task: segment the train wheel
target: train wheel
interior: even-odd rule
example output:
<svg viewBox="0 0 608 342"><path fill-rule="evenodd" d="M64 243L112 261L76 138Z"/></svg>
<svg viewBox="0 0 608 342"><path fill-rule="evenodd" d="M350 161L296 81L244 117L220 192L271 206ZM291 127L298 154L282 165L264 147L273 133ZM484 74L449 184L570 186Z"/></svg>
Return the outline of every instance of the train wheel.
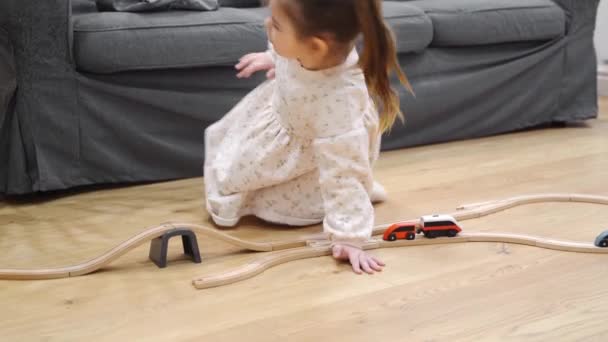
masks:
<svg viewBox="0 0 608 342"><path fill-rule="evenodd" d="M605 240L600 241L599 246L603 248L608 247L608 241L607 239L603 239Z"/></svg>
<svg viewBox="0 0 608 342"><path fill-rule="evenodd" d="M425 233L425 236L428 238L432 239L437 237L437 235L435 231L429 231Z"/></svg>
<svg viewBox="0 0 608 342"><path fill-rule="evenodd" d="M395 241L397 239L395 234L390 234L389 237L389 241Z"/></svg>
<svg viewBox="0 0 608 342"><path fill-rule="evenodd" d="M413 233L409 233L407 236L407 240L414 240L415 238L415 234Z"/></svg>
<svg viewBox="0 0 608 342"><path fill-rule="evenodd" d="M457 235L457 231L453 229L449 229L451 230L448 230L447 235L450 237L455 237Z"/></svg>

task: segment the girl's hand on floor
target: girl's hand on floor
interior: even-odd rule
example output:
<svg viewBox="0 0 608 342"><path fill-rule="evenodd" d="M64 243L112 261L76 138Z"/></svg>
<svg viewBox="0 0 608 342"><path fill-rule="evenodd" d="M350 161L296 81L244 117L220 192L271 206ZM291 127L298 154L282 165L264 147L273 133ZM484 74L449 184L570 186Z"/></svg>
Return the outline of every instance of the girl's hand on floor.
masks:
<svg viewBox="0 0 608 342"><path fill-rule="evenodd" d="M275 65L272 58L269 54L265 52L260 53L254 53L248 54L242 57L239 62L235 67L239 72L237 75L238 78L248 78L256 72L268 70L266 75L268 79L273 79L275 75Z"/></svg>
<svg viewBox="0 0 608 342"><path fill-rule="evenodd" d="M377 272L382 271L382 267L386 265L378 259L368 254L361 249L347 245L341 245L337 244L332 249L333 257L338 260L346 260L350 262L355 273L362 274L362 270L369 274L373 274L375 270Z"/></svg>

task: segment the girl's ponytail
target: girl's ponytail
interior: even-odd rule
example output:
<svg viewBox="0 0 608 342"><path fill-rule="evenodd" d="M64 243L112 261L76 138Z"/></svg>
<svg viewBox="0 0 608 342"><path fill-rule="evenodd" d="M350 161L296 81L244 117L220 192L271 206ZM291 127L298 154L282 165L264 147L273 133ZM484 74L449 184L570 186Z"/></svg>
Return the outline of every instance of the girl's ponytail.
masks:
<svg viewBox="0 0 608 342"><path fill-rule="evenodd" d="M407 78L401 69L397 59L395 41L391 31L384 22L382 12L380 0L354 0L356 13L360 29L363 35L363 50L360 61L360 65L365 75L366 83L371 95L379 109L380 119L380 132L388 131L393 125L397 117L404 120L399 103L399 95L391 88L390 77L392 72L396 73L401 83L413 94L412 88Z"/></svg>

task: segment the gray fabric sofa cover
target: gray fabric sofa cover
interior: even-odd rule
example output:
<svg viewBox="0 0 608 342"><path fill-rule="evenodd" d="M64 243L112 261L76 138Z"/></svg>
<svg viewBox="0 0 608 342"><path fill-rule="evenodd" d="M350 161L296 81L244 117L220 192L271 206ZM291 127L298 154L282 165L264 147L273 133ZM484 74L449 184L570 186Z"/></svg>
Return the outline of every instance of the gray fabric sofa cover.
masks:
<svg viewBox="0 0 608 342"><path fill-rule="evenodd" d="M248 92L264 80L261 74L247 80L236 79L233 65L241 54L264 49L266 44L262 22L267 9L223 7L214 12L98 13L93 0L2 0L0 4L0 70L11 70L17 86L4 91L10 98L0 109L0 193L17 194L64 189L93 184L152 181L201 176L204 157L203 130L220 118ZM406 125L397 124L390 134L383 137L383 150L486 136L556 122L573 122L597 117L596 63L593 42L593 33L598 0L418 0L414 1L384 1L385 16L396 34L400 62L410 78L416 93L415 98L401 89L402 108L406 113Z"/></svg>

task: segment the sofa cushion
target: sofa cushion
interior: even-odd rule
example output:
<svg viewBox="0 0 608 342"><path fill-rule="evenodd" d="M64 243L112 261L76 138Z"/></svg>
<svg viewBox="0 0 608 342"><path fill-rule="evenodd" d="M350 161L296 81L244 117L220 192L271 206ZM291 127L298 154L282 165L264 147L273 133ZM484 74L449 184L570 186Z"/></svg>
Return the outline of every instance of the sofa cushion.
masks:
<svg viewBox="0 0 608 342"><path fill-rule="evenodd" d="M244 54L265 49L268 44L263 22L268 13L268 8L239 8L221 7L218 11L206 12L174 11L149 13L99 12L94 13L86 12L74 15L74 59L79 70L94 73L114 73L123 71L232 65ZM431 20L421 9L404 3L386 2L384 6L385 18L396 34L398 53L416 52L423 50L431 42L433 31Z"/></svg>
<svg viewBox="0 0 608 342"><path fill-rule="evenodd" d="M431 20L421 9L403 2L384 1L383 6L383 10L385 19L395 34L397 51L399 53L404 53L419 52L425 49L431 43L433 36L433 28Z"/></svg>
<svg viewBox="0 0 608 342"><path fill-rule="evenodd" d="M140 70L230 65L245 53L262 50L268 45L262 18L259 11L226 7L215 11L203 12L181 11L172 11L152 13L138 13L108 12L90 13L74 16L74 59L79 70L95 73L112 73L130 70Z"/></svg>
<svg viewBox="0 0 608 342"><path fill-rule="evenodd" d="M566 28L566 20L564 11L551 0L420 0L416 1L407 1L407 5L414 5L424 10L432 20L434 35L431 45L438 46L464 46L526 41L538 41L549 40L563 36Z"/></svg>

